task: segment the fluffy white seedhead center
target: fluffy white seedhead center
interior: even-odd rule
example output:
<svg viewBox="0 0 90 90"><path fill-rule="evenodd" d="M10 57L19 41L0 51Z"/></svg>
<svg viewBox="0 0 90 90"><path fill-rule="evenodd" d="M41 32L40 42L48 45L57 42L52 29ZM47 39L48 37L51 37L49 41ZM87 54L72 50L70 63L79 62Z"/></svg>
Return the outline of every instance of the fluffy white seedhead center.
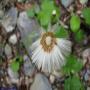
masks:
<svg viewBox="0 0 90 90"><path fill-rule="evenodd" d="M46 43L47 45L51 45L52 39L52 37L51 36L47 36L46 39Z"/></svg>
<svg viewBox="0 0 90 90"><path fill-rule="evenodd" d="M43 34L41 38L40 45L41 43L42 48L45 52L49 52L49 53L53 50L53 46L54 47L56 43L56 39L53 33L51 32L47 32Z"/></svg>

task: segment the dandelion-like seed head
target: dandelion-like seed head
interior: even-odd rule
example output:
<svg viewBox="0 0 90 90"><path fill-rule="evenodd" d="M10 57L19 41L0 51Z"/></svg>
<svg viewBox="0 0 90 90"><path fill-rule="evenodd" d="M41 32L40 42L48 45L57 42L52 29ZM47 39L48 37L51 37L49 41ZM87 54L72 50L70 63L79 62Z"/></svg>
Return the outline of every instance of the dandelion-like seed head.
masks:
<svg viewBox="0 0 90 90"><path fill-rule="evenodd" d="M41 44L43 49L44 49L45 52L51 52L53 48L56 43L56 39L53 33L51 32L47 32L43 34L41 39L40 44Z"/></svg>
<svg viewBox="0 0 90 90"><path fill-rule="evenodd" d="M53 32L45 32L37 41L33 43L31 48L32 50L32 59L34 64L35 62L35 66L36 65L38 69L42 70L44 72L51 72L55 70L61 69L61 68L65 63L65 57L70 54L71 50L71 42L63 38L56 38Z"/></svg>

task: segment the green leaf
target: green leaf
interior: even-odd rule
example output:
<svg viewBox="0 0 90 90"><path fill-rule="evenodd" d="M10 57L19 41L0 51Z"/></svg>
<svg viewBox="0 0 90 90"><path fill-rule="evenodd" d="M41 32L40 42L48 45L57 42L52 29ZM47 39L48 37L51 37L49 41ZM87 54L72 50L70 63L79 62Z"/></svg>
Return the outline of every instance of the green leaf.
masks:
<svg viewBox="0 0 90 90"><path fill-rule="evenodd" d="M60 13L58 8L54 5L54 1L50 1L44 0L46 1L43 1L41 5L41 9L37 16L38 16L38 19L41 25L44 26L49 26L47 25L53 21L54 21L55 22L59 17L59 13ZM54 17L53 14L52 15L53 11L56 11L56 15ZM53 20L53 19L54 19L55 20Z"/></svg>
<svg viewBox="0 0 90 90"><path fill-rule="evenodd" d="M68 36L68 31L63 28L62 26L58 26L55 33L55 36L59 38L67 38Z"/></svg>
<svg viewBox="0 0 90 90"><path fill-rule="evenodd" d="M71 77L67 79L65 79L64 90L70 90L71 86Z"/></svg>
<svg viewBox="0 0 90 90"><path fill-rule="evenodd" d="M63 67L63 70L65 74L70 75L70 73L76 73L80 71L82 69L82 65L83 65L81 61L77 59L74 55L70 55L67 59L66 65Z"/></svg>
<svg viewBox="0 0 90 90"><path fill-rule="evenodd" d="M20 62L15 61L13 62L12 62L10 66L14 72L18 72L20 64L18 63Z"/></svg>
<svg viewBox="0 0 90 90"><path fill-rule="evenodd" d="M54 2L52 1L44 1L41 6L42 10L45 11L49 11L49 13L53 13L51 12L53 11L55 7L54 6Z"/></svg>
<svg viewBox="0 0 90 90"><path fill-rule="evenodd" d="M84 32L81 30L80 30L76 33L75 34L75 39L77 42L81 42L84 38Z"/></svg>
<svg viewBox="0 0 90 90"><path fill-rule="evenodd" d="M17 56L12 62L10 66L14 72L18 72L19 68L20 68L20 64L22 61L23 60L21 56Z"/></svg>
<svg viewBox="0 0 90 90"><path fill-rule="evenodd" d="M48 26L48 25L50 22L50 15L46 12L41 11L38 16L38 18L40 22L41 25L44 26ZM44 14L47 13L46 15Z"/></svg>
<svg viewBox="0 0 90 90"><path fill-rule="evenodd" d="M29 18L30 16L30 18L34 17L35 14L34 9L35 8L30 8L32 9L29 9L26 11Z"/></svg>
<svg viewBox="0 0 90 90"><path fill-rule="evenodd" d="M73 32L77 32L79 30L80 26L80 18L76 15L72 15L71 19L70 20L70 25L71 29Z"/></svg>
<svg viewBox="0 0 90 90"><path fill-rule="evenodd" d="M38 13L38 18L42 26L49 26L47 25L51 22L51 18L52 12L54 8L53 2L50 1L46 2L48 1L44 1L41 6L41 10L39 14Z"/></svg>
<svg viewBox="0 0 90 90"><path fill-rule="evenodd" d="M82 13L87 24L90 25L90 8L86 7L88 8L84 8L82 12Z"/></svg>
<svg viewBox="0 0 90 90"><path fill-rule="evenodd" d="M74 75L75 76L70 76L69 78L65 80L64 89L65 90L84 90L82 82L81 82L79 77Z"/></svg>

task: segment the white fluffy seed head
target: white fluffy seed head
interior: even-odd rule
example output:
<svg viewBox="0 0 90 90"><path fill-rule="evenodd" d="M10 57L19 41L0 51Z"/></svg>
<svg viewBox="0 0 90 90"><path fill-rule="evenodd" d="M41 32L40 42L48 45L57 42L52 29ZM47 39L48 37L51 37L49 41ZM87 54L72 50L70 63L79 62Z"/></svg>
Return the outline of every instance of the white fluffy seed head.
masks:
<svg viewBox="0 0 90 90"><path fill-rule="evenodd" d="M53 50L49 52L49 53L44 51L44 50L41 43L40 44L40 39L33 44L31 48L34 48L32 54L33 52L32 57L33 63L35 63L35 64L38 68L39 69L43 71L44 72L49 72L50 73L54 71L55 70L61 69L62 66L65 65L65 56L69 55L71 51L71 42L67 40L58 38L56 38L56 43L58 43L54 45L52 49ZM46 37L46 44L50 45L51 43L51 37Z"/></svg>
<svg viewBox="0 0 90 90"><path fill-rule="evenodd" d="M46 39L46 43L47 45L51 45L52 38L49 36L47 36Z"/></svg>

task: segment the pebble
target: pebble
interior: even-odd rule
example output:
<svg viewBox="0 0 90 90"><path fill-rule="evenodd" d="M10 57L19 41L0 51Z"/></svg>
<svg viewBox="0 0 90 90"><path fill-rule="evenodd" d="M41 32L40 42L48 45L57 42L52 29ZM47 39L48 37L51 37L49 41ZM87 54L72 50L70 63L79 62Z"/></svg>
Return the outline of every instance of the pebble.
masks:
<svg viewBox="0 0 90 90"><path fill-rule="evenodd" d="M30 90L52 90L51 85L48 80L47 77L42 74L38 73L37 75L36 73L35 79L32 85L31 86Z"/></svg>
<svg viewBox="0 0 90 90"><path fill-rule="evenodd" d="M30 50L30 46L33 42L37 40L38 37L39 39L41 32L40 28L37 22L33 19L31 19L28 17L26 12L22 12L22 14L21 12L17 21L17 25L20 31L22 39L21 37L21 39L25 46L29 54L30 55L31 55Z"/></svg>
<svg viewBox="0 0 90 90"><path fill-rule="evenodd" d="M83 58L87 58L90 54L90 48L88 48L84 50L82 54Z"/></svg>
<svg viewBox="0 0 90 90"><path fill-rule="evenodd" d="M52 85L55 81L55 76L54 75L50 75L50 81Z"/></svg>
<svg viewBox="0 0 90 90"><path fill-rule="evenodd" d="M2 68L0 68L0 78L4 76L5 74L5 70Z"/></svg>
<svg viewBox="0 0 90 90"><path fill-rule="evenodd" d="M2 19L4 15L4 14L3 10L0 10L0 19Z"/></svg>
<svg viewBox="0 0 90 90"><path fill-rule="evenodd" d="M63 73L59 71L53 71L53 73L52 73L55 77L59 78L63 76Z"/></svg>
<svg viewBox="0 0 90 90"><path fill-rule="evenodd" d="M13 86L9 87L0 87L0 90L17 90L17 88Z"/></svg>
<svg viewBox="0 0 90 90"><path fill-rule="evenodd" d="M5 29L7 33L12 32L14 30L17 20L17 16L18 12L16 8L12 7L6 14L3 19L1 23L2 23L2 25Z"/></svg>
<svg viewBox="0 0 90 90"><path fill-rule="evenodd" d="M90 90L90 87L87 87L87 90Z"/></svg>
<svg viewBox="0 0 90 90"><path fill-rule="evenodd" d="M30 76L30 77L34 74L35 70L34 64L33 66L28 56L26 55L24 55L24 63L23 68L25 69L23 69L26 76Z"/></svg>
<svg viewBox="0 0 90 90"><path fill-rule="evenodd" d="M74 2L74 0L61 0L62 5L66 8L70 6L70 4Z"/></svg>
<svg viewBox="0 0 90 90"><path fill-rule="evenodd" d="M18 41L17 38L16 34L14 34L10 36L9 41L11 44L15 45L17 42Z"/></svg>
<svg viewBox="0 0 90 90"><path fill-rule="evenodd" d="M22 3L24 0L17 0L19 3ZM26 0L25 0L26 1Z"/></svg>
<svg viewBox="0 0 90 90"><path fill-rule="evenodd" d="M90 77L90 70L88 69L85 74L84 77L85 81L88 81Z"/></svg>
<svg viewBox="0 0 90 90"><path fill-rule="evenodd" d="M19 77L18 73L14 72L13 71L9 66L7 70L7 71L10 79L12 83L13 83L17 84L19 81L18 77Z"/></svg>
<svg viewBox="0 0 90 90"><path fill-rule="evenodd" d="M87 61L87 57L88 58L90 62L90 48L88 48L86 49L82 52L83 61L84 65Z"/></svg>
<svg viewBox="0 0 90 90"><path fill-rule="evenodd" d="M27 85L34 83L33 82L33 78L29 78L27 77L25 78L26 84Z"/></svg>
<svg viewBox="0 0 90 90"><path fill-rule="evenodd" d="M9 60L12 56L12 49L10 45L8 44L6 44L5 47L5 54Z"/></svg>
<svg viewBox="0 0 90 90"><path fill-rule="evenodd" d="M81 4L86 4L88 1L89 0L79 0Z"/></svg>
<svg viewBox="0 0 90 90"><path fill-rule="evenodd" d="M58 90L56 87L54 90Z"/></svg>
<svg viewBox="0 0 90 90"><path fill-rule="evenodd" d="M87 72L84 76L85 81L87 81L89 78L89 76Z"/></svg>

